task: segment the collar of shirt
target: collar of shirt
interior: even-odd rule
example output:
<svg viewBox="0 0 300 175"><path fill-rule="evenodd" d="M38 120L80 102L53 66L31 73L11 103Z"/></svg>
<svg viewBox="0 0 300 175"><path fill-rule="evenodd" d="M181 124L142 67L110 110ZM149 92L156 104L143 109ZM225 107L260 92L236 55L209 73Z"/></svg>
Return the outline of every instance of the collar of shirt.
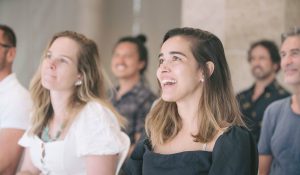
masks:
<svg viewBox="0 0 300 175"><path fill-rule="evenodd" d="M118 101L123 100L121 99L128 95L135 94L137 94L140 90L141 88L142 90L143 85L143 81L141 80L135 85L134 85L132 89L126 93L118 100L116 100L117 91L119 90L119 86L118 85L115 89L117 90L115 91L113 91L113 93L112 100L114 101Z"/></svg>
<svg viewBox="0 0 300 175"><path fill-rule="evenodd" d="M279 86L279 85L276 79L274 79L269 85L265 87L263 94L266 92L276 90L276 87ZM250 89L250 93L251 91L250 95L251 93L252 95L254 90L255 84L253 84Z"/></svg>

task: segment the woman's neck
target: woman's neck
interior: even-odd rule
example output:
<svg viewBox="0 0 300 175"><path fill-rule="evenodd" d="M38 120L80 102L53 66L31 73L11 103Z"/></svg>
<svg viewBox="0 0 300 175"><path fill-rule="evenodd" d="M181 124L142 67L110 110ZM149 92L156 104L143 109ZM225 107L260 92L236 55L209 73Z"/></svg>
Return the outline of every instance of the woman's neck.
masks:
<svg viewBox="0 0 300 175"><path fill-rule="evenodd" d="M179 101L181 102L176 102L178 110L178 112L182 120L183 128L183 129L186 128L190 130L190 131L194 133L195 131L197 134L198 130L199 122L198 118L199 116L199 111L198 107L199 107L200 96L194 95L193 97L189 98L184 98L186 99Z"/></svg>
<svg viewBox="0 0 300 175"><path fill-rule="evenodd" d="M53 106L54 116L54 120L63 121L64 121L67 116L68 106L71 95L71 93L67 93L57 92L51 91L50 93L52 108Z"/></svg>

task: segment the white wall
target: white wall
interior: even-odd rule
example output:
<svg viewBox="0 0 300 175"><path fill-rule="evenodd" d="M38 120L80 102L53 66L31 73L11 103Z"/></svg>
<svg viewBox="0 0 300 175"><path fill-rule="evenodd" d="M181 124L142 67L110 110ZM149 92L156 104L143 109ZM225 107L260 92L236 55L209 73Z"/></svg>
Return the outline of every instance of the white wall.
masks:
<svg viewBox="0 0 300 175"><path fill-rule="evenodd" d="M204 0L141 0L141 12L139 17L140 25L140 32L146 34L148 38L147 44L150 56L147 77L153 90L157 92L157 84L155 74L157 66L157 56L164 33L169 29L181 26L189 26L196 27L208 30L216 34L223 42L231 71L233 80L234 87L236 92L249 86L253 81L246 58L247 51L251 42L264 38L274 40L280 46L280 33L292 26L300 26L300 0L247 0L243 1L235 0L212 0L208 1ZM0 23L8 24L15 30L18 39L17 56L14 66L14 70L21 81L21 83L27 86L39 63L41 54L51 36L55 33L64 30L74 30L82 33L95 40L99 47L100 54L106 71L112 79L110 71L110 64L111 54L113 46L119 37L132 34L133 14L133 0L14 0L0 0ZM279 74L279 80L282 81L282 79Z"/></svg>
<svg viewBox="0 0 300 175"><path fill-rule="evenodd" d="M237 0L212 0L208 1L204 0L182 0L182 24L184 25L205 29L217 35L221 40L225 48L225 52L232 76L235 92L238 92L250 86L254 82L247 60L247 52L251 43L261 39L269 39L274 41L280 46L280 34L292 26L300 26L300 0L245 0L241 1ZM278 76L279 82L283 82L281 72Z"/></svg>
<svg viewBox="0 0 300 175"><path fill-rule="evenodd" d="M27 87L40 61L41 55L48 42L54 33L66 30L73 30L83 32L88 35L95 36L90 32L94 30L88 30L90 26L95 25L90 23L84 23L89 16L85 14L85 9L80 6L80 1L68 0L60 1L62 0L45 0L41 1L37 0L28 0L24 1L20 0L0 0L0 9L1 23L9 25L15 30L17 37L17 56L15 60L13 68L21 82L21 83ZM88 0L84 2L90 2L94 0ZM81 16L87 17L83 20ZM86 27L82 27L81 23ZM83 13L83 15L79 14Z"/></svg>
<svg viewBox="0 0 300 175"><path fill-rule="evenodd" d="M66 30L73 30L82 33L95 40L98 45L104 68L111 78L110 65L111 54L113 46L119 37L132 34L133 14L133 0L38 0L0 0L0 23L6 24L12 27L16 31L18 43L17 50L17 56L14 65L14 70L22 83L27 87L39 63L42 52L47 43L54 33ZM149 49L149 65L147 74L147 78L153 90L157 93L157 84L155 74L157 63L157 55L163 35L168 29L180 26L181 4L181 0L141 0L140 27L140 32L145 34L148 38L147 45Z"/></svg>

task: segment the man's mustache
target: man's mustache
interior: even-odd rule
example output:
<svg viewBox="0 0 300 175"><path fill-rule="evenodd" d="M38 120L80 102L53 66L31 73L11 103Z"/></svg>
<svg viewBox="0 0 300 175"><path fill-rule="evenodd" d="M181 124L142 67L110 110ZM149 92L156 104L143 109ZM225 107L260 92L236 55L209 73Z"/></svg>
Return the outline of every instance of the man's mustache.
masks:
<svg viewBox="0 0 300 175"><path fill-rule="evenodd" d="M252 68L253 71L257 69L262 70L262 67L260 66L256 66Z"/></svg>

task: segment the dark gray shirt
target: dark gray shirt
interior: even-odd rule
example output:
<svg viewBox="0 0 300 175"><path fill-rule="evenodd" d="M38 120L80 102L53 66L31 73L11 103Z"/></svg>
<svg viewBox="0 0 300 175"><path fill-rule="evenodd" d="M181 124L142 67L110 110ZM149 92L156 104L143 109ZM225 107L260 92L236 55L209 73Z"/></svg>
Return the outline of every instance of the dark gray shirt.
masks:
<svg viewBox="0 0 300 175"><path fill-rule="evenodd" d="M133 144L137 141L134 138L135 133L143 133L144 129L145 118L151 107L156 97L148 87L146 87L142 80L136 85L134 86L132 90L131 90L125 94L118 100L116 98L116 93L113 93L113 98L112 96L111 101L114 106L118 111L118 112L126 118L128 122L127 124L126 132L129 136L132 144ZM116 89L118 90L118 86ZM115 92L117 91L112 91Z"/></svg>
<svg viewBox="0 0 300 175"><path fill-rule="evenodd" d="M270 175L281 175L285 174L290 175L300 175L300 115L295 113L291 109L291 98L287 96L287 98L277 101L271 104L266 110L263 120L262 130L258 146L258 150L260 155L270 155L273 157L270 171Z"/></svg>

